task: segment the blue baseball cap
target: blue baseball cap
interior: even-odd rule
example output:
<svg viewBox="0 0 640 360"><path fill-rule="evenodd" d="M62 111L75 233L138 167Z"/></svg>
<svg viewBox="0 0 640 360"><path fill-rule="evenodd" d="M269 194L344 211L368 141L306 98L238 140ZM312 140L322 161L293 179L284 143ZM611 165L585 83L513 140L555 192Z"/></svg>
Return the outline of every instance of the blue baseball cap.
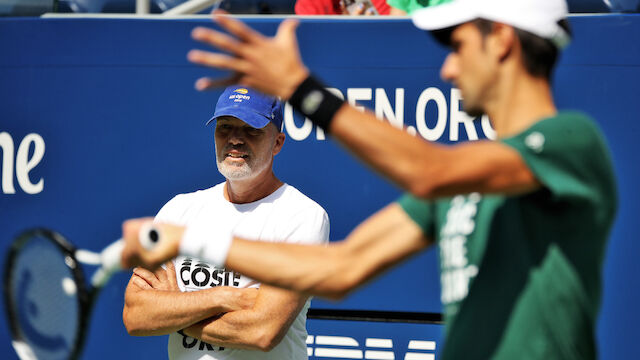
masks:
<svg viewBox="0 0 640 360"><path fill-rule="evenodd" d="M252 88L235 85L226 88L218 100L216 106L213 117L207 121L207 125L214 121L221 116L230 116L238 118L254 128L264 128L270 121L277 127L279 131L282 131L283 115L283 103L276 98L264 94Z"/></svg>

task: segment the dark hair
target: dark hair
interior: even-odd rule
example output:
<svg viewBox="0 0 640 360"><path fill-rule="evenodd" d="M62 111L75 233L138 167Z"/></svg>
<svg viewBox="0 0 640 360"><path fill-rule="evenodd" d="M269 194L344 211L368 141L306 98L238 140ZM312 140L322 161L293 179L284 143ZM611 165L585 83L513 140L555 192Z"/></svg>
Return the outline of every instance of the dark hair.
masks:
<svg viewBox="0 0 640 360"><path fill-rule="evenodd" d="M551 81L552 72L558 58L559 52L558 48L549 40L520 29L514 28L522 49L522 54L524 66L528 73L535 77L541 77ZM482 19L477 19L472 22L484 37L491 33L493 26L493 21ZM568 21L562 18L557 24L570 35L571 33Z"/></svg>

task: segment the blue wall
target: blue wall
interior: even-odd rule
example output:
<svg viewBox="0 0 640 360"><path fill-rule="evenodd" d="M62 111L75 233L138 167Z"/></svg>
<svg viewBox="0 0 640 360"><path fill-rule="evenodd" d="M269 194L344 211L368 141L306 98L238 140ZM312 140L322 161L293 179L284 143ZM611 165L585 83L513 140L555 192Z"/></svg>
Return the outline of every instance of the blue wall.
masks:
<svg viewBox="0 0 640 360"><path fill-rule="evenodd" d="M47 19L0 19L0 125L3 165L11 164L0 197L0 250L3 254L14 236L25 228L44 225L60 232L79 247L98 250L119 236L121 221L127 218L154 214L172 195L208 187L223 180L215 169L211 129L203 126L210 116L219 92L199 93L192 89L195 78L214 72L190 65L184 57L189 48L200 46L188 38L193 25L210 24L205 20ZM555 77L555 95L560 108L578 108L595 116L610 142L619 179L620 210L607 253L604 277L605 291L598 331L602 359L638 358L640 353L635 343L639 328L636 304L640 290L637 233L638 196L635 185L640 181L638 158L640 71L640 15L609 15L571 18L576 39L566 52ZM319 76L357 104L389 114L404 124L421 130L421 134L445 143L492 134L486 126L470 122L459 109L459 93L437 77L446 52L405 20L349 20L305 19L297 32L304 61ZM326 208L332 221L331 239L340 239L363 219L395 198L400 191L359 164L330 140L324 140L315 128L307 129L302 118L290 116L286 125L287 139L283 152L276 158L276 172L282 179L302 190ZM314 300L314 307L439 312L439 285L434 252L430 250L338 303ZM165 358L165 338L129 338L120 320L127 274L120 274L105 288L95 310L84 358L109 359L137 352L142 359ZM440 341L440 327L432 325L398 327L391 325L313 321L309 323L310 334L352 337L364 352L367 338L393 338L397 359L404 357L409 339ZM14 157L22 144L28 161L44 145L44 157L30 170ZM6 321L0 322L0 353L14 358ZM264 33L273 34L279 19L251 19L247 20ZM15 148L8 151L8 136Z"/></svg>

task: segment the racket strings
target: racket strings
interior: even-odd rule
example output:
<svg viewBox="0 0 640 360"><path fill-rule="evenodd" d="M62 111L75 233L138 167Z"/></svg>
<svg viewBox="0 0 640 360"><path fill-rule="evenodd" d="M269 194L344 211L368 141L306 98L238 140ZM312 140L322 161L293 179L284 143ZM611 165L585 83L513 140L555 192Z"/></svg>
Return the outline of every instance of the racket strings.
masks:
<svg viewBox="0 0 640 360"><path fill-rule="evenodd" d="M40 359L67 359L74 349L77 339L77 331L79 324L79 314L78 287L71 267L75 266L73 258L65 254L50 240L42 236L34 236L26 241L16 254L11 272L11 303L15 317L13 321L13 330L23 343L30 347L35 356Z"/></svg>

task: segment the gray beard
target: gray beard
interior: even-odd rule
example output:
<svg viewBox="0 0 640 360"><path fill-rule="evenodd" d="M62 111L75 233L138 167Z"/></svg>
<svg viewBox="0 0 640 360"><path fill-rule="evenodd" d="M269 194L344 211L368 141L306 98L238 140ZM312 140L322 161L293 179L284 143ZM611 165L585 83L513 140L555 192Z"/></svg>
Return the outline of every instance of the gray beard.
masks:
<svg viewBox="0 0 640 360"><path fill-rule="evenodd" d="M245 162L242 166L238 166L228 165L223 162L216 161L217 167L219 172L227 179L234 180L238 180L247 178L252 175L253 171L249 165Z"/></svg>

